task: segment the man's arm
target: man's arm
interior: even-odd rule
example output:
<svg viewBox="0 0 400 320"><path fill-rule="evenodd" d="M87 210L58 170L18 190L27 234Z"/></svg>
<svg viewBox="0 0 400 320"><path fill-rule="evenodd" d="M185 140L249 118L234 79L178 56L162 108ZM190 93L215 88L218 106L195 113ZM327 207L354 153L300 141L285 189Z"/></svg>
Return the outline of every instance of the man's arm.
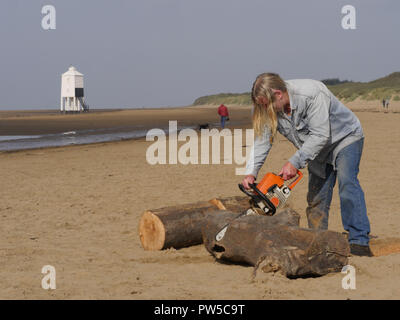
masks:
<svg viewBox="0 0 400 320"><path fill-rule="evenodd" d="M306 118L308 122L309 136L301 147L289 160L289 161L295 168L300 169L305 167L309 161L314 159L319 153L329 140L330 134L329 109L330 109L330 97L322 91L315 98L306 111Z"/></svg>
<svg viewBox="0 0 400 320"><path fill-rule="evenodd" d="M246 165L246 175L252 175L256 178L260 169L264 163L267 156L271 148L270 138L271 132L269 128L265 125L262 135L255 138L250 155L249 159Z"/></svg>

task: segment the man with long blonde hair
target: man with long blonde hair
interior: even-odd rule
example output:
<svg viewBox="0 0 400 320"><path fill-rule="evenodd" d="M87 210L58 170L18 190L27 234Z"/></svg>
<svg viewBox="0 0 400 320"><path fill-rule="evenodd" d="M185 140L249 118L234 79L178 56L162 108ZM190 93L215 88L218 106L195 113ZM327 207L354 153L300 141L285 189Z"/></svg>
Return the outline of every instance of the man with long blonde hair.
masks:
<svg viewBox="0 0 400 320"><path fill-rule="evenodd" d="M327 229L330 204L336 179L338 179L342 221L344 229L348 232L348 238L352 255L372 256L369 244L370 225L368 220L364 194L357 177L363 146L364 136L360 122L353 112L341 103L322 82L309 79L282 80L278 74L272 73L263 73L258 76L253 84L251 95L254 106L253 113L253 126L256 137L254 143L252 155L246 166L246 176L243 181L244 187L248 189L250 184L254 182L271 148L275 136L278 131L296 146L298 150L285 164L279 174L285 180L289 180L296 176L298 170L308 166L309 176L309 188L307 196L308 206L306 210L309 228L318 229Z"/></svg>

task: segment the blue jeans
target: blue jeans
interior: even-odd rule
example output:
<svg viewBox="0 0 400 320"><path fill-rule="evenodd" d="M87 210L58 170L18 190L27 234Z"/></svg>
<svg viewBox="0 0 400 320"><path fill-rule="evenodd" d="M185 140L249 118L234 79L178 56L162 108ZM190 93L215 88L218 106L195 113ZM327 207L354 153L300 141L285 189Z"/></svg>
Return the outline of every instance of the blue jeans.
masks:
<svg viewBox="0 0 400 320"><path fill-rule="evenodd" d="M308 206L306 211L309 227L316 229L327 229L329 213L333 190L337 178L339 186L339 192L342 222L344 228L349 234L348 241L351 243L368 246L369 240L370 226L366 208L364 194L357 177L359 170L359 165L362 153L364 139L361 139L342 149L338 154L336 160L336 170L333 170L333 165L327 164L326 171L326 178L323 179L316 175L309 172L309 188L307 198Z"/></svg>
<svg viewBox="0 0 400 320"><path fill-rule="evenodd" d="M221 116L221 128L224 128L226 119L227 119L227 116Z"/></svg>

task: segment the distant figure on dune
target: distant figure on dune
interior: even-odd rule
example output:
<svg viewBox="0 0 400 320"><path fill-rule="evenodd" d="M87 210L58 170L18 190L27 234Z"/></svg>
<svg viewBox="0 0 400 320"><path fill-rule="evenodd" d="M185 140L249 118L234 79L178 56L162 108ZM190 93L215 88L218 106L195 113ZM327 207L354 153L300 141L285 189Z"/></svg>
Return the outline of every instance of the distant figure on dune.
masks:
<svg viewBox="0 0 400 320"><path fill-rule="evenodd" d="M385 110L386 103L385 99L382 99L382 105Z"/></svg>
<svg viewBox="0 0 400 320"><path fill-rule="evenodd" d="M229 118L228 108L223 104L221 104L218 108L218 114L220 115L221 119L221 128L224 128L225 126L225 122L230 119Z"/></svg>
<svg viewBox="0 0 400 320"><path fill-rule="evenodd" d="M387 98L385 101L385 112L388 112L389 102L390 102L390 98Z"/></svg>

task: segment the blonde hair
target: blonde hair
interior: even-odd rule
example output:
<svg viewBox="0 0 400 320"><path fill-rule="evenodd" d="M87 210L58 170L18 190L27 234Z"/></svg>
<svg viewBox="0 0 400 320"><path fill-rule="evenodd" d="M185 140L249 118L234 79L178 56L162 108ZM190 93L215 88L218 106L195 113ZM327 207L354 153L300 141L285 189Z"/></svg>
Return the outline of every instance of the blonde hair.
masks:
<svg viewBox="0 0 400 320"><path fill-rule="evenodd" d="M258 75L253 84L251 96L254 105L253 120L253 127L256 136L260 136L263 132L265 125L267 125L271 131L271 136L270 140L271 144L276 134L278 121L276 112L274 108L274 103L275 97L272 89L279 90L286 93L287 88L285 83L279 75L274 73L263 73Z"/></svg>

